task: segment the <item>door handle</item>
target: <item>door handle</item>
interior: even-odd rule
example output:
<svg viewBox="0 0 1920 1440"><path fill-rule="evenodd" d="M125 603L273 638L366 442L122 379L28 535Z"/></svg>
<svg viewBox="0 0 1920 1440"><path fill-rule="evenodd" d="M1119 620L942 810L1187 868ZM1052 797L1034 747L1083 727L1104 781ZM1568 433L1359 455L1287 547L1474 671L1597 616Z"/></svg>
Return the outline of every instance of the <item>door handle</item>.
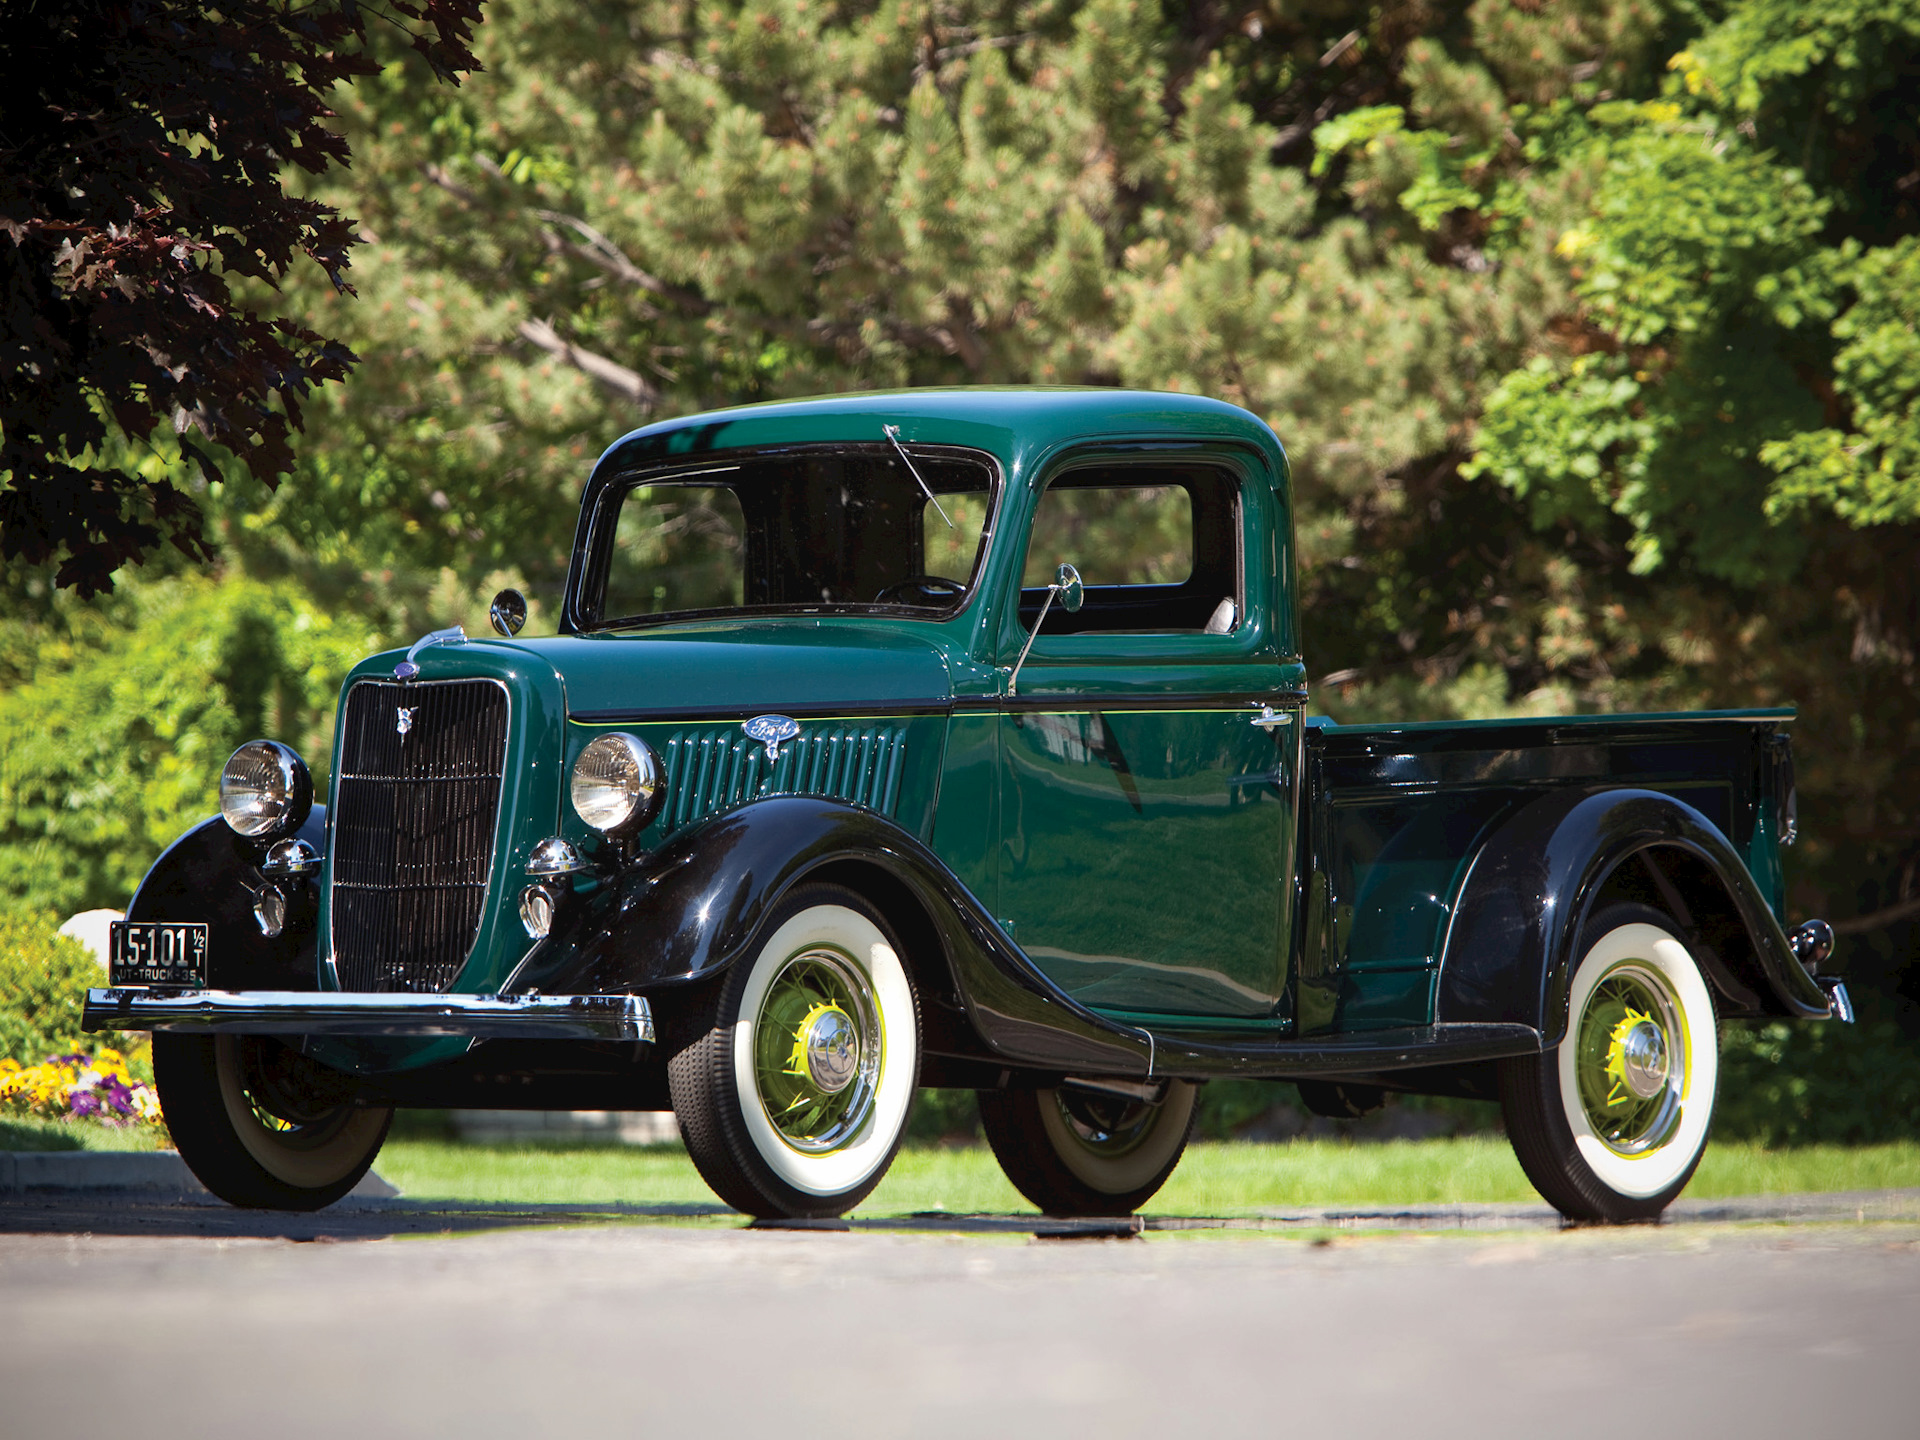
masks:
<svg viewBox="0 0 1920 1440"><path fill-rule="evenodd" d="M1271 734L1276 728L1291 724L1293 717L1291 712L1275 712L1270 705L1262 704L1259 714L1250 717L1250 724Z"/></svg>

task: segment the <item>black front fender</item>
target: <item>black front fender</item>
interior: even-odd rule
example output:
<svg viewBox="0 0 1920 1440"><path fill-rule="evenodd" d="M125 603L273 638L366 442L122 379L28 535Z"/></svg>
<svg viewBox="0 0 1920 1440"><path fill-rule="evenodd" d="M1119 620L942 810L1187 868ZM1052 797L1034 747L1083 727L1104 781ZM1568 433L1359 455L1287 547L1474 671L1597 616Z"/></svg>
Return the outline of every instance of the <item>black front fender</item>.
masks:
<svg viewBox="0 0 1920 1440"><path fill-rule="evenodd" d="M1146 1034L1105 1020L1069 998L1042 975L938 857L915 837L871 810L818 797L778 796L751 803L681 832L660 849L585 893L575 893L563 903L553 932L522 968L509 989L571 994L660 992L715 977L749 948L786 892L812 875L860 888L862 875L873 877L875 889L917 908L906 916L882 905L915 953L905 957L926 1000L950 996L963 1008L971 1041L957 1053L1034 1067L1105 1074L1148 1073L1152 1046Z"/></svg>
<svg viewBox="0 0 1920 1440"><path fill-rule="evenodd" d="M263 849L237 835L218 815L198 824L170 845L148 871L127 908L128 920L200 921L209 925L209 986L226 990L310 990L317 989L315 884L309 879L280 882L288 895L286 922L279 937L264 936L252 912L257 895L266 883L259 870ZM326 809L315 804L297 836L324 852Z"/></svg>
<svg viewBox="0 0 1920 1440"><path fill-rule="evenodd" d="M1558 1043L1565 1030L1569 974L1578 937L1608 877L1638 853L1680 852L1708 871L1736 919L1771 998L1768 1011L1798 1017L1826 1016L1830 1008L1826 995L1794 957L1788 938L1740 857L1722 832L1696 809L1664 793L1635 789L1551 793L1523 808L1489 838L1474 859L1457 901L1441 960L1436 1018L1447 1023L1524 1023L1538 1028L1547 1047Z"/></svg>

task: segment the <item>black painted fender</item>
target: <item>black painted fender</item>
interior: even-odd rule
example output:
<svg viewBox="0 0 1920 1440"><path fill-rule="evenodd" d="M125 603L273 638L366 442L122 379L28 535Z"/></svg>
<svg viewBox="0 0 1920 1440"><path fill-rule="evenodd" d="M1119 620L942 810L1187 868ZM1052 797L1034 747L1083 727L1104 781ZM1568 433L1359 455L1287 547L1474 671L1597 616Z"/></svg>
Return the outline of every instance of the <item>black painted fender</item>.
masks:
<svg viewBox="0 0 1920 1440"><path fill-rule="evenodd" d="M263 936L253 913L255 898L266 882L258 869L265 849L239 836L217 815L197 825L176 839L151 866L126 909L129 920L201 921L209 926L209 983L213 988L239 990L308 990L317 989L315 884L311 879L280 882L289 896L285 926L278 937ZM325 847L326 807L316 804L297 834L323 854Z"/></svg>
<svg viewBox="0 0 1920 1440"><path fill-rule="evenodd" d="M1547 1048L1559 1043L1567 1024L1567 996L1574 946L1603 884L1622 865L1644 850L1658 866L1661 856L1691 857L1725 893L1717 899L1733 912L1750 953L1743 968L1771 994L1756 995L1767 1012L1807 1018L1828 1015L1827 996L1794 957L1788 938L1738 854L1722 832L1697 810L1671 796L1641 788L1552 793L1524 807L1488 838L1474 858L1459 894L1442 952L1436 1018L1443 1023L1522 1023L1537 1027Z"/></svg>
<svg viewBox="0 0 1920 1440"><path fill-rule="evenodd" d="M962 883L919 839L869 809L817 797L775 796L740 807L676 834L667 844L590 890L564 899L552 932L506 987L514 993L664 993L718 975L750 947L764 919L790 888L810 877L827 878L869 894L900 930L922 999L923 1025L931 1002L949 998L963 1008L968 1031L943 1048L966 1056L1063 1071L1147 1075L1152 1041L1142 1032L1111 1023L1070 999L1035 968ZM917 911L901 911L903 896Z"/></svg>

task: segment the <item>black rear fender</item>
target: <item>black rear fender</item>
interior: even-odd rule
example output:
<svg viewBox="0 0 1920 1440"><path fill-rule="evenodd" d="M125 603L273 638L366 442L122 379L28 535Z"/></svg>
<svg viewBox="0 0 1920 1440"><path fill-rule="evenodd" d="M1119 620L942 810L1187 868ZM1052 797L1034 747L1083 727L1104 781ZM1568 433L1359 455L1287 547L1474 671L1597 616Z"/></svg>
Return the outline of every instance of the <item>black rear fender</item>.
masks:
<svg viewBox="0 0 1920 1440"><path fill-rule="evenodd" d="M1794 957L1787 935L1727 837L1696 809L1659 791L1617 789L1550 794L1524 807L1492 835L1476 854L1460 893L1442 952L1436 1018L1439 1022L1524 1023L1539 1028L1545 1046L1557 1044L1565 1030L1569 974L1579 933L1604 896L1643 898L1679 920L1727 1015L1825 1016L1830 1008L1825 994Z"/></svg>

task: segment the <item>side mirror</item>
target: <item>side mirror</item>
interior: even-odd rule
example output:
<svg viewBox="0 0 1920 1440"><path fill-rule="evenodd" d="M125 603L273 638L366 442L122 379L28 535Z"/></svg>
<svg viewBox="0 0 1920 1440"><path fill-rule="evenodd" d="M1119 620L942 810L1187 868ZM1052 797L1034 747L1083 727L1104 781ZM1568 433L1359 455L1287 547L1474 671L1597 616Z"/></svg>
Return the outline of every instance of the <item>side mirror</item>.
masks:
<svg viewBox="0 0 1920 1440"><path fill-rule="evenodd" d="M526 621L528 610L526 599L519 591L509 588L497 593L491 602L489 616L492 628L503 637L512 638L522 629Z"/></svg>
<svg viewBox="0 0 1920 1440"><path fill-rule="evenodd" d="M1033 627L1009 676L1007 692L1009 697L1017 695L1017 677L1043 625L1049 609L1057 598L1064 612L1074 613L1081 609L1084 599L1084 587L1077 569L1069 563L1063 562L1057 568L1054 581L1049 587Z"/></svg>
<svg viewBox="0 0 1920 1440"><path fill-rule="evenodd" d="M1057 568L1053 586L1062 609L1069 614L1076 613L1081 609L1084 599L1084 590L1081 575L1071 563L1062 562Z"/></svg>

